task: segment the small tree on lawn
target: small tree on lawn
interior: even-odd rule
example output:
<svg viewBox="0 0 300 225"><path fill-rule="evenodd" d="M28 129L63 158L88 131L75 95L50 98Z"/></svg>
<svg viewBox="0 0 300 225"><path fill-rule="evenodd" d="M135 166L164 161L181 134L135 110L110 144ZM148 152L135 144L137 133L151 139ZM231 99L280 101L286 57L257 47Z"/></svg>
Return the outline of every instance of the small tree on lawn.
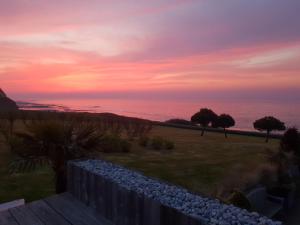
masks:
<svg viewBox="0 0 300 225"><path fill-rule="evenodd" d="M256 120L253 124L254 128L257 130L262 131L266 131L267 133L266 138L266 142L268 142L270 133L275 130L280 131L282 131L286 129L285 124L281 121L278 119L271 116L269 116Z"/></svg>
<svg viewBox="0 0 300 225"><path fill-rule="evenodd" d="M200 124L202 127L202 131L201 136L205 135L204 134L204 131L207 126L208 128L208 125L214 122L217 118L217 114L212 111L211 109L203 108L198 112L196 113L191 117L191 122L198 124Z"/></svg>
<svg viewBox="0 0 300 225"><path fill-rule="evenodd" d="M216 125L217 126L223 128L224 130L225 137L227 138L227 134L226 129L227 128L233 127L235 125L235 121L232 116L231 116L227 114L222 114L217 118Z"/></svg>

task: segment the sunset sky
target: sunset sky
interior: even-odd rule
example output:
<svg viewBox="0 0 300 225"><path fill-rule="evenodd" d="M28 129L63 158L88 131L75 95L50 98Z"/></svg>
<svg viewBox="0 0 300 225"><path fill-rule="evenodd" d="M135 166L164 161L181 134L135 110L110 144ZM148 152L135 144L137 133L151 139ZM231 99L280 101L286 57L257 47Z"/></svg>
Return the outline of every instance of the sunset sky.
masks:
<svg viewBox="0 0 300 225"><path fill-rule="evenodd" d="M300 95L300 21L300 0L159 0L14 0L0 0L0 86L12 96L18 99L33 97L62 97L79 96L90 97L113 96L155 96L159 97L174 96L197 96L201 94L212 95L245 96L257 93L260 95L278 97Z"/></svg>

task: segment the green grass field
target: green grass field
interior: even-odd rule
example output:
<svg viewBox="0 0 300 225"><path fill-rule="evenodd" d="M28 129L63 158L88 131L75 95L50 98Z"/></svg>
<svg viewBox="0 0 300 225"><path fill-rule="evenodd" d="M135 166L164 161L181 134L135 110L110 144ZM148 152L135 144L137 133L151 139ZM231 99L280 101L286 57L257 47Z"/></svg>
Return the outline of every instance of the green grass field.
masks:
<svg viewBox="0 0 300 225"><path fill-rule="evenodd" d="M272 140L268 143L264 143L264 138L234 135L229 135L229 139L225 139L223 134L210 132L205 133L204 137L200 136L201 131L155 126L149 136L161 136L175 143L175 149L171 150L158 151L148 148L141 147L134 141L131 153L105 153L98 154L101 158L141 171L147 175L159 178L178 185L188 188L193 191L209 195L213 193L215 189L221 186L224 178L230 176L236 170L241 177L256 170L259 166L265 162L265 154L266 149L276 150L278 147L278 140ZM45 169L31 173L10 175L7 170L8 163L11 157L5 146L0 145L0 202L23 198L27 201L39 199L54 193L53 175L49 169Z"/></svg>
<svg viewBox="0 0 300 225"><path fill-rule="evenodd" d="M22 198L24 198L27 202L42 198L51 194L54 193L53 179L53 175L51 170L47 168L42 169L38 171L27 173L8 174L8 165L11 160L11 154L3 144L0 144L0 203Z"/></svg>
<svg viewBox="0 0 300 225"><path fill-rule="evenodd" d="M242 177L246 174L252 174L262 164L266 163L265 153L267 149L274 150L278 149L279 141L272 139L269 143L265 143L264 138L236 135L229 135L229 139L225 139L224 135L220 133L206 132L204 137L200 137L201 131L164 127L156 126L150 134L154 136L158 135L175 142L175 149L171 150L159 151L144 148L139 146L135 143L131 153L115 154L101 154L102 158L143 172L147 175L159 178L184 187L196 192L210 195L221 185L224 178L230 176L236 172Z"/></svg>

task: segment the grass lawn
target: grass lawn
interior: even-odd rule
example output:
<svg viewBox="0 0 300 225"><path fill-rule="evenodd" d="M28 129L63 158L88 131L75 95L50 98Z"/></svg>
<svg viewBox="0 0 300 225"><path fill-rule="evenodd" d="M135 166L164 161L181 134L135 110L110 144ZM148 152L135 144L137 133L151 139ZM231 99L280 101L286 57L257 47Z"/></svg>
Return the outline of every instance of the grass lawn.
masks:
<svg viewBox="0 0 300 225"><path fill-rule="evenodd" d="M46 197L54 193L53 175L50 169L45 168L35 172L16 174L8 174L8 165L11 160L11 156L7 149L0 142L0 203L1 203L17 199L24 198L26 202L28 202Z"/></svg>
<svg viewBox="0 0 300 225"><path fill-rule="evenodd" d="M175 143L175 149L162 151L157 151L140 147L137 143L133 143L132 150L130 153L101 153L100 157L107 160L141 171L150 176L156 177L187 188L193 191L210 195L218 186L222 185L223 178L229 176L234 171L238 170L239 177L254 171L257 167L265 161L264 153L266 149L271 149L276 150L278 147L278 140L271 139L269 143L265 143L263 138L234 135L229 135L229 139L225 139L223 134L210 132L205 133L204 137L200 137L201 131L155 126L151 132L150 136L161 136ZM53 175L49 169L45 169L31 173L19 174L12 175L8 174L7 167L10 160L10 154L4 146L0 144L0 203L24 197L27 202L45 197L54 193Z"/></svg>
<svg viewBox="0 0 300 225"><path fill-rule="evenodd" d="M229 135L229 139L225 139L224 134L208 132L201 138L201 131L156 126L150 133L154 136L158 135L174 142L176 146L174 150L157 151L140 147L135 142L131 153L116 154L101 154L102 158L143 172L147 175L159 178L184 187L199 193L210 195L221 185L224 178L230 176L234 173L241 177L254 172L261 164L265 163L265 149L278 150L279 140L271 139L269 143L265 143L265 138L236 135Z"/></svg>

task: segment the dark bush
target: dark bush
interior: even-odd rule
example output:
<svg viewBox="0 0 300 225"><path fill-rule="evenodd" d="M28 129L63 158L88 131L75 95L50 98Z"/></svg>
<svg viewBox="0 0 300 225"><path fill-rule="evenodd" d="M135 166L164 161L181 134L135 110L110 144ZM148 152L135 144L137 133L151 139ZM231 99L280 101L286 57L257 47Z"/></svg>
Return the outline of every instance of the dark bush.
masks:
<svg viewBox="0 0 300 225"><path fill-rule="evenodd" d="M164 149L169 150L174 149L175 146L173 142L168 140L166 140L163 138L159 136L156 136L151 139L151 147L155 150L162 150Z"/></svg>
<svg viewBox="0 0 300 225"><path fill-rule="evenodd" d="M151 143L151 147L156 150L161 150L164 146L164 141L162 137L156 136L152 138Z"/></svg>
<svg viewBox="0 0 300 225"><path fill-rule="evenodd" d="M121 141L121 150L123 153L127 153L130 152L131 148L131 143L128 141L124 139L119 140Z"/></svg>
<svg viewBox="0 0 300 225"><path fill-rule="evenodd" d="M129 152L131 148L131 144L126 140L121 138L120 136L114 135L106 135L102 140L101 146L101 150L106 153L119 152Z"/></svg>
<svg viewBox="0 0 300 225"><path fill-rule="evenodd" d="M165 149L170 150L174 149L175 146L173 142L168 140L165 140Z"/></svg>
<svg viewBox="0 0 300 225"><path fill-rule="evenodd" d="M190 126L194 125L192 122L184 119L180 119L176 118L175 119L171 119L164 122L167 123L179 125L185 125Z"/></svg>
<svg viewBox="0 0 300 225"><path fill-rule="evenodd" d="M289 128L284 134L281 140L280 145L282 150L288 152L293 152L297 155L299 155L300 151L300 135L297 129L298 128Z"/></svg>
<svg viewBox="0 0 300 225"><path fill-rule="evenodd" d="M132 121L128 121L130 122L124 123L124 127L126 132L127 137L131 140L132 140L137 137L145 136L151 131L152 127L152 123L150 122Z"/></svg>
<svg viewBox="0 0 300 225"><path fill-rule="evenodd" d="M142 136L138 139L140 140L138 141L140 146L145 147L147 147L149 143L149 137L147 136Z"/></svg>
<svg viewBox="0 0 300 225"><path fill-rule="evenodd" d="M231 194L226 202L233 205L244 209L251 210L251 205L249 201L245 195L245 194L239 191L233 191L233 193Z"/></svg>

